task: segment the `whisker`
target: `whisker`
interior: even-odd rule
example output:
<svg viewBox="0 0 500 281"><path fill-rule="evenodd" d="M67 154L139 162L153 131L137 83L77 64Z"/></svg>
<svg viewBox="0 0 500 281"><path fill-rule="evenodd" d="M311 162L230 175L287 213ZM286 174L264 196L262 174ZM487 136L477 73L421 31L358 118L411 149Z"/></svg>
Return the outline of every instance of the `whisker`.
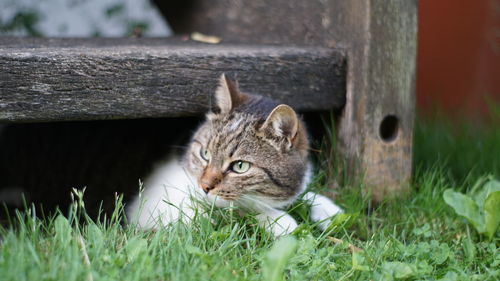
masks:
<svg viewBox="0 0 500 281"><path fill-rule="evenodd" d="M177 149L186 149L190 146L186 145L171 145L168 147L172 148Z"/></svg>
<svg viewBox="0 0 500 281"><path fill-rule="evenodd" d="M274 209L273 207L266 203L260 200L258 200L250 195L246 194L242 194L240 197L241 199L249 201L256 204L254 205L259 208L268 209L266 210ZM241 202L244 203L246 202Z"/></svg>

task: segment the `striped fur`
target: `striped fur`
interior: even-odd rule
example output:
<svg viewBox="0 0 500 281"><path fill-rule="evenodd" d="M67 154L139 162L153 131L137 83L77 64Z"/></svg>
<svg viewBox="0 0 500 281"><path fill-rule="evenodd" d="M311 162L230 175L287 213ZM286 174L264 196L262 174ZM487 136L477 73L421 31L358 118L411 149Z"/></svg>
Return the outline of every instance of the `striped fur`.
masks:
<svg viewBox="0 0 500 281"><path fill-rule="evenodd" d="M233 82L223 77L221 81L221 85L217 91L217 113L210 113L206 121L202 124L195 133L187 153L184 159L186 168L196 179L207 178L214 179L213 188L209 193L225 199L238 201L241 196L248 196L265 197L272 207L282 207L295 199L301 191L301 186L308 164L308 142L303 124L290 107L279 104L265 97L241 93ZM239 159L251 163L250 169L241 175L230 171L230 165ZM207 149L212 156L209 162L199 155L201 149Z"/></svg>

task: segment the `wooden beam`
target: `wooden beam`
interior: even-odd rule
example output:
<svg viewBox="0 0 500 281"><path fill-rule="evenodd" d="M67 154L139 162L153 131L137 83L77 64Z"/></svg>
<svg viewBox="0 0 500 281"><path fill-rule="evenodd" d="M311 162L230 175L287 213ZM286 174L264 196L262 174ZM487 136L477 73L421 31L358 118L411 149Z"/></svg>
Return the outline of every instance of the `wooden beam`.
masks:
<svg viewBox="0 0 500 281"><path fill-rule="evenodd" d="M283 47L267 45L210 45L191 42L182 42L177 39L56 39L0 37L0 122L28 122L155 117L170 117L199 115L209 108L218 77L223 72L238 80L242 90L261 94L291 105L301 111L324 110L343 107L345 100L345 80L346 66L342 51L319 47Z"/></svg>

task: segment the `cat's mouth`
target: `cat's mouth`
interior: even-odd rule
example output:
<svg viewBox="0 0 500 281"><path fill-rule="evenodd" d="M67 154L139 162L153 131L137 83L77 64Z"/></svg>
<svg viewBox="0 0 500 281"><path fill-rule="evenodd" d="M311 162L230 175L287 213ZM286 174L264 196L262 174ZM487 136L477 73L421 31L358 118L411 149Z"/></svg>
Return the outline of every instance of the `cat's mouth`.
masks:
<svg viewBox="0 0 500 281"><path fill-rule="evenodd" d="M201 192L197 193L202 197L200 199L210 204L220 208L224 208L239 204L240 196L219 190L214 189L214 190L209 191L208 193ZM199 190L201 191L201 187Z"/></svg>
<svg viewBox="0 0 500 281"><path fill-rule="evenodd" d="M215 183L204 181L200 179L199 181L198 179L198 186L208 197L208 195L220 198L229 201L234 201L237 199L237 195L232 192L222 189L219 183Z"/></svg>
<svg viewBox="0 0 500 281"><path fill-rule="evenodd" d="M215 197L228 201L236 201L239 197L238 195L228 191L226 191L216 187L209 190L205 190L201 185L200 188L204 193L207 196L211 196Z"/></svg>

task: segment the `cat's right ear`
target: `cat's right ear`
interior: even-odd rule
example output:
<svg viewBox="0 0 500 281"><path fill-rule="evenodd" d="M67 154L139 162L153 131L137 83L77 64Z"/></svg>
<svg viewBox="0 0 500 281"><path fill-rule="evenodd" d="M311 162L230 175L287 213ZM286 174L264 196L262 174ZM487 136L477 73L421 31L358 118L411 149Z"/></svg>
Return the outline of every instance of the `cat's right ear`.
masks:
<svg viewBox="0 0 500 281"><path fill-rule="evenodd" d="M236 83L231 80L227 78L223 73L219 79L219 85L216 90L216 98L217 106L219 109L221 114L226 114L231 112L235 108L245 102L246 96L240 92Z"/></svg>

